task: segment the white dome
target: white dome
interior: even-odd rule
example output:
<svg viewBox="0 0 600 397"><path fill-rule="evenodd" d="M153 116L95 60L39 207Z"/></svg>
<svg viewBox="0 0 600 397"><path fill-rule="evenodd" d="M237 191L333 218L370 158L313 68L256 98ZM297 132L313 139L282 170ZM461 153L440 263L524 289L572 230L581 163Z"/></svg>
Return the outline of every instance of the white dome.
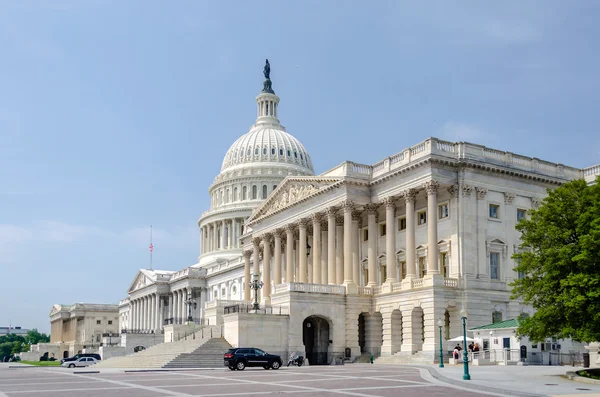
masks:
<svg viewBox="0 0 600 397"><path fill-rule="evenodd" d="M301 142L286 132L276 128L270 128L266 126L260 126L252 129L247 133L236 140L227 152L222 164L221 172L240 167L245 167L251 164L266 163L270 165L281 164L288 164L293 166L300 171L314 176L314 170L310 157Z"/></svg>

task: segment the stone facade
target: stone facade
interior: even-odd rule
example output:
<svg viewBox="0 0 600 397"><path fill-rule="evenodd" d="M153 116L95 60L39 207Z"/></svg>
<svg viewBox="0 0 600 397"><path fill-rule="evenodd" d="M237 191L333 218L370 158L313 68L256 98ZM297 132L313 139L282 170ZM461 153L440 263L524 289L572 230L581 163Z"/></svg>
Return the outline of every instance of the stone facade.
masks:
<svg viewBox="0 0 600 397"><path fill-rule="evenodd" d="M121 328L157 331L166 324L193 322L204 324L224 324L224 333L233 346L249 344L281 352L301 351L314 363L330 362L339 355L416 355L432 362L439 347L437 321L443 319L448 336L461 334L460 311L464 306L469 312L469 328L487 324L494 319L515 318L531 309L510 299L510 283L518 277L512 256L519 246L519 234L515 229L516 222L544 199L547 189L581 177L591 183L600 172L600 165L583 170L464 142L447 142L432 137L369 166L347 161L315 177L310 158L304 147L281 126L277 117L279 98L267 92L257 96L258 117L250 132L237 140L227 152L221 171L209 189L212 207L199 218L201 254L197 264L178 272L141 270L132 283L127 297L120 305ZM263 283L259 298L264 314L245 314L243 307L254 299L248 283L255 273ZM246 331L258 326L257 321L270 325L268 343L253 339Z"/></svg>

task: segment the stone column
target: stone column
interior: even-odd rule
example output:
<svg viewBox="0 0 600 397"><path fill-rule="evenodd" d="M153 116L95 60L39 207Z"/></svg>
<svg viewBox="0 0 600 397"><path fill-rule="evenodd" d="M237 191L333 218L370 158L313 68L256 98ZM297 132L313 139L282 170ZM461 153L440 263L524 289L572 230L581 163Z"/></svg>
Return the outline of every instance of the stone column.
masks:
<svg viewBox="0 0 600 397"><path fill-rule="evenodd" d="M313 241L312 252L313 274L313 283L318 284L322 284L321 275L321 218L322 218L321 214L312 214L313 228Z"/></svg>
<svg viewBox="0 0 600 397"><path fill-rule="evenodd" d="M233 233L233 247L235 248L239 248L239 236L241 235L240 230L240 225L239 218L235 218L234 220Z"/></svg>
<svg viewBox="0 0 600 397"><path fill-rule="evenodd" d="M271 288L271 248L270 243L271 235L266 233L263 237L263 270L262 279L264 284L262 290L262 294L264 298L265 304L267 304L270 302Z"/></svg>
<svg viewBox="0 0 600 397"><path fill-rule="evenodd" d="M321 247L321 284L328 284L328 235L327 223L323 222L321 225L321 237L320 241Z"/></svg>
<svg viewBox="0 0 600 397"><path fill-rule="evenodd" d="M437 229L438 225L437 202L437 193L439 186L439 182L431 180L424 184L427 194L427 202L428 208L427 212L428 238L428 243L427 252L428 256L427 275L440 274L438 262L438 248L437 244L438 240L438 233Z"/></svg>
<svg viewBox="0 0 600 397"><path fill-rule="evenodd" d="M178 292L174 291L171 293L172 301L172 312L173 324L177 324L178 313L177 310L177 293Z"/></svg>
<svg viewBox="0 0 600 397"><path fill-rule="evenodd" d="M154 306L154 294L150 294L148 298L149 307L148 310L148 329L150 330L154 329L154 321L155 317Z"/></svg>
<svg viewBox="0 0 600 397"><path fill-rule="evenodd" d="M405 234L406 238L406 258L407 270L406 279L409 280L416 277L415 248L415 214L414 205L416 193L415 189L410 189L404 192L404 197L406 205L406 230Z"/></svg>
<svg viewBox="0 0 600 397"><path fill-rule="evenodd" d="M274 234L274 253L273 284L277 285L281 284L282 280L281 276L282 264L282 245L281 247L282 239L282 229L277 229Z"/></svg>
<svg viewBox="0 0 600 397"><path fill-rule="evenodd" d="M135 300L130 299L130 321L129 328L132 329L136 329L136 304Z"/></svg>
<svg viewBox="0 0 600 397"><path fill-rule="evenodd" d="M213 227L213 251L219 250L218 249L218 232L217 223L215 222L214 221L212 225Z"/></svg>
<svg viewBox="0 0 600 397"><path fill-rule="evenodd" d="M226 224L225 220L222 220L221 223L221 249L223 250L227 249L226 230Z"/></svg>
<svg viewBox="0 0 600 397"><path fill-rule="evenodd" d="M348 284L353 284L352 253L353 248L352 245L353 240L352 237L352 212L355 205L350 201L345 201L342 205L343 210L344 228L344 263L344 278L343 283L347 285Z"/></svg>
<svg viewBox="0 0 600 397"><path fill-rule="evenodd" d="M395 282L396 252L395 229L395 202L394 198L390 196L383 199L386 211L386 277L385 283L391 283Z"/></svg>
<svg viewBox="0 0 600 397"><path fill-rule="evenodd" d="M368 219L368 286L372 287L377 285L377 270L376 266L377 246L377 218L376 220L377 212L377 204L368 204L366 207Z"/></svg>
<svg viewBox="0 0 600 397"><path fill-rule="evenodd" d="M286 273L285 282L290 283L294 282L294 256L293 247L294 243L293 238L293 234L294 230L293 225L285 225L286 237Z"/></svg>
<svg viewBox="0 0 600 397"><path fill-rule="evenodd" d="M243 294L245 302L246 301L250 301L251 299L251 295L250 286L249 284L251 280L250 262L250 258L252 253L251 251L244 251L243 256L244 254L244 296Z"/></svg>
<svg viewBox="0 0 600 397"><path fill-rule="evenodd" d="M336 219L336 269L335 273L336 277L336 284L340 285L343 284L344 278L344 220L343 216L337 216Z"/></svg>
<svg viewBox="0 0 600 397"><path fill-rule="evenodd" d="M299 231L299 245L298 249L299 257L299 283L307 283L307 250L306 246L307 242L307 229L306 231L308 221L306 219L302 219L298 221Z"/></svg>
<svg viewBox="0 0 600 397"><path fill-rule="evenodd" d="M327 278L328 284L336 284L336 249L335 245L336 233L336 209L332 207L328 207L326 210L328 226L328 245L327 268Z"/></svg>
<svg viewBox="0 0 600 397"><path fill-rule="evenodd" d="M352 237L351 235L352 242L352 277L355 284L360 285L360 281L359 244L359 226L361 219L361 214L357 212L352 212Z"/></svg>
<svg viewBox="0 0 600 397"><path fill-rule="evenodd" d="M199 228L199 241L200 255L202 255L204 247L203 240L203 228Z"/></svg>

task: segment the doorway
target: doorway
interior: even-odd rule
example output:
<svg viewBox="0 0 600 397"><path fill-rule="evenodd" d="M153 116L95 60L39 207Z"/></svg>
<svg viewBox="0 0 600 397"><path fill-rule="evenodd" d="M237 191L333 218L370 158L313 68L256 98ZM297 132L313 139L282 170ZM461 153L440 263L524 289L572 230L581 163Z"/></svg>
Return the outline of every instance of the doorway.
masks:
<svg viewBox="0 0 600 397"><path fill-rule="evenodd" d="M309 316L303 322L303 343L305 347L306 355L310 365L328 365L328 353L330 341L330 329L328 320L322 317L316 316Z"/></svg>

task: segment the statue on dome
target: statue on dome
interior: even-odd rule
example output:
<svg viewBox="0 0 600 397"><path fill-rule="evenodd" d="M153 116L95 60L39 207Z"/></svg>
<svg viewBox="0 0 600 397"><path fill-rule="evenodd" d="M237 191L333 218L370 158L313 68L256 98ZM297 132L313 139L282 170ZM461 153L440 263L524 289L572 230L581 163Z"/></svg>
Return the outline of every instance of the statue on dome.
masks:
<svg viewBox="0 0 600 397"><path fill-rule="evenodd" d="M266 64L265 64L263 72L265 77L267 80L270 79L270 64L267 58L266 60Z"/></svg>

